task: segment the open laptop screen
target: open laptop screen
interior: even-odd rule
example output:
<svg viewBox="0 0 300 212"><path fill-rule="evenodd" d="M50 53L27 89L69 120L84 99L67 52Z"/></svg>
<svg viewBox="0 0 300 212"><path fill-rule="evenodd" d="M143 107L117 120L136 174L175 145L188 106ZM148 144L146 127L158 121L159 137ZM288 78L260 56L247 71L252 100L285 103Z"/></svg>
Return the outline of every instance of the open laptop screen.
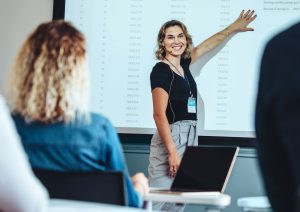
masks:
<svg viewBox="0 0 300 212"><path fill-rule="evenodd" d="M225 188L227 182L234 164L238 151L238 147L202 147L187 147L186 151L183 157L177 174L172 185L171 190L210 191L215 191L224 192Z"/></svg>

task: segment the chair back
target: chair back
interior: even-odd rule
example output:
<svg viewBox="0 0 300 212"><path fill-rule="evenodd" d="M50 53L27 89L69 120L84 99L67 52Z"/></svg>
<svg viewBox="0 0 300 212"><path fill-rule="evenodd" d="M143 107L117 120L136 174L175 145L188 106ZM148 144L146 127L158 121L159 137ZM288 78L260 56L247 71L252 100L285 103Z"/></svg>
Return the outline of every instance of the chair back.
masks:
<svg viewBox="0 0 300 212"><path fill-rule="evenodd" d="M47 189L51 198L60 199L66 199L73 200L94 202L112 204L125 206L127 203L126 189L124 181L124 177L122 172L108 171L79 172L65 172L37 169L32 170L36 176L42 183Z"/></svg>

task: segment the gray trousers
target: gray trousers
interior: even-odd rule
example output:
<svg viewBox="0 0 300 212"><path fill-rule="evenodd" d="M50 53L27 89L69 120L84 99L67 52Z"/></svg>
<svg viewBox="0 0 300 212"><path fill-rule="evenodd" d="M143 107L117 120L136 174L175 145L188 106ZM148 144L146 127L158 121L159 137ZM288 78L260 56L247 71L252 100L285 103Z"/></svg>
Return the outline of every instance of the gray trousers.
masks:
<svg viewBox="0 0 300 212"><path fill-rule="evenodd" d="M150 187L154 187L158 188L169 189L174 179L168 175L169 166L168 159L168 153L157 131L152 138L151 142L150 151L148 173ZM179 157L182 158L184 152L187 146L194 146L198 145L197 132L196 126L197 122L192 120L182 120L174 123L170 125L171 134L177 150ZM185 206L178 206L174 203L153 202L153 210L170 211L183 211Z"/></svg>

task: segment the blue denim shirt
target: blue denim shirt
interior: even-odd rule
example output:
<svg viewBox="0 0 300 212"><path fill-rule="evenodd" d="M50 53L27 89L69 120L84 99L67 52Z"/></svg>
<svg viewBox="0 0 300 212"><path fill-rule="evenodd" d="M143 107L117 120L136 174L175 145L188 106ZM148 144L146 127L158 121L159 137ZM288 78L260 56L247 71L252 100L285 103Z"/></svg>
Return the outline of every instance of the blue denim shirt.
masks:
<svg viewBox="0 0 300 212"><path fill-rule="evenodd" d="M60 122L48 124L37 122L27 123L21 115L13 115L17 130L20 135L24 148L28 155L31 164L33 168L38 168L63 171L76 171L107 170L122 171L125 177L127 188L128 205L135 207L142 207L142 198L134 189L131 182L119 139L115 130L107 118L97 114L91 114L90 122L87 124L77 121L67 124Z"/></svg>

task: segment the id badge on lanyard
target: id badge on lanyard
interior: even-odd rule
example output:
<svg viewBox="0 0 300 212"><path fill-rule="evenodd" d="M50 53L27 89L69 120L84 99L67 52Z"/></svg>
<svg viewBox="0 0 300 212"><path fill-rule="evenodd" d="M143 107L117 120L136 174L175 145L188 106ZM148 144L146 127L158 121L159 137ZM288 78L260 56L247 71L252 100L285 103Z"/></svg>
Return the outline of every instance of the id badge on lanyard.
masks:
<svg viewBox="0 0 300 212"><path fill-rule="evenodd" d="M187 107L188 105L187 109L188 107L188 113L196 113L196 98L192 97L189 97L188 100Z"/></svg>

